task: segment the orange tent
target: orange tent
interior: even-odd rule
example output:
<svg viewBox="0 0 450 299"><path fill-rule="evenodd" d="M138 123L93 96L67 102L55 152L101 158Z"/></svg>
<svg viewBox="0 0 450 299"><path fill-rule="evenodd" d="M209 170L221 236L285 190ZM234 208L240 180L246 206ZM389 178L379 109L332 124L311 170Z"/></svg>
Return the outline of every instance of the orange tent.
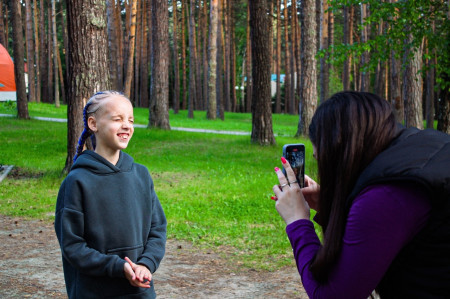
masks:
<svg viewBox="0 0 450 299"><path fill-rule="evenodd" d="M0 101L16 101L16 88L14 74L14 65L12 60L9 54L5 48L0 43Z"/></svg>

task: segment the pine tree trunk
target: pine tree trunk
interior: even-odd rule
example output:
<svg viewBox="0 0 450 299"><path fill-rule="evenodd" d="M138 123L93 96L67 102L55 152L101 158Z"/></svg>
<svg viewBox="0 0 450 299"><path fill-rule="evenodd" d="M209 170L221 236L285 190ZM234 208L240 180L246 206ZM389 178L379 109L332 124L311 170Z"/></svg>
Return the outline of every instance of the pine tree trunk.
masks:
<svg viewBox="0 0 450 299"><path fill-rule="evenodd" d="M225 111L230 111L231 106L230 95L230 43L229 8L229 0L223 0L224 10L223 9L224 23L224 39L225 41L223 45L224 47L224 101L224 105Z"/></svg>
<svg viewBox="0 0 450 299"><path fill-rule="evenodd" d="M203 81L202 87L203 93L202 91L203 97L203 105L204 109L207 109L208 79L208 52L207 54L208 42L207 32L208 26L208 16L207 5L206 1L203 1L203 14L202 12L203 25L201 29L202 33L202 38L203 42L202 53L203 78L202 83Z"/></svg>
<svg viewBox="0 0 450 299"><path fill-rule="evenodd" d="M35 72L34 53L35 49L33 37L33 23L32 18L31 0L25 0L26 14L26 44L27 54L28 76L28 100L31 102L36 102L36 91L35 93L36 87Z"/></svg>
<svg viewBox="0 0 450 299"><path fill-rule="evenodd" d="M246 105L245 110L247 113L251 112L252 106L252 96L253 98L252 91L253 87L252 72L252 48L251 40L250 35L251 37L250 30L250 9L248 5L247 20L247 37L246 39L247 43L246 47L247 51L246 62L246 75L247 79L246 90Z"/></svg>
<svg viewBox="0 0 450 299"><path fill-rule="evenodd" d="M422 51L421 47L414 50L414 54L410 58L409 55L411 50L407 50L404 56L404 63L406 67L404 72L403 83L404 81L403 90L403 94L405 113L405 127L415 127L423 130L422 96L422 76L420 72L422 65Z"/></svg>
<svg viewBox="0 0 450 299"><path fill-rule="evenodd" d="M296 13L295 22L295 29L296 33L295 38L295 45L296 67L296 97L295 106L297 110L296 113L300 115L301 111L300 105L303 100L301 97L301 87L300 89L301 83L301 57L300 48L301 32L299 24L299 19Z"/></svg>
<svg viewBox="0 0 450 299"><path fill-rule="evenodd" d="M61 96L63 103L67 104L65 93L65 86L63 74L62 67L61 59L60 55L60 51L57 51L57 60L59 79L60 84L61 88Z"/></svg>
<svg viewBox="0 0 450 299"><path fill-rule="evenodd" d="M47 35L45 29L45 13L46 9L45 0L40 0L40 16L39 20L40 36L40 66L41 84L42 82L41 89L41 98L43 102L49 102L48 81L48 63L47 59L48 55L47 41Z"/></svg>
<svg viewBox="0 0 450 299"><path fill-rule="evenodd" d="M140 107L140 97L139 93L140 87L139 89L140 83L140 73L139 71L140 67L141 55L141 51L142 43L141 45L142 38L141 34L142 30L142 0L136 0L137 3L136 16L135 43L134 71L132 72L132 76L134 76L133 82L131 90L131 96L136 107Z"/></svg>
<svg viewBox="0 0 450 299"><path fill-rule="evenodd" d="M143 19L142 26L142 42L141 51L140 58L141 56L140 69L140 89L139 93L140 101L140 107L148 108L147 101L149 93L148 94L149 88L148 82L149 74L149 61L148 50L149 46L148 41L148 33L149 35L148 26L148 22L152 20L148 18L149 4L147 1L143 1L142 18Z"/></svg>
<svg viewBox="0 0 450 299"><path fill-rule="evenodd" d="M48 49L47 53L48 55L47 59L48 65L48 99L49 103L55 103L54 90L54 76L58 74L54 72L53 54L54 50L53 45L52 12L52 1L54 1L55 0L50 0L48 3L47 14L48 28L48 32L47 45Z"/></svg>
<svg viewBox="0 0 450 299"><path fill-rule="evenodd" d="M123 90L123 84L124 80L123 76L124 68L124 42L122 25L121 16L121 6L120 2L119 2L115 4L115 18L116 26L115 24L117 40L116 46L117 44L117 58L118 56L117 63L117 86L117 90Z"/></svg>
<svg viewBox="0 0 450 299"><path fill-rule="evenodd" d="M4 19L5 19L3 11L3 2L4 1L0 2L0 44L2 44L6 49L8 48L7 41L5 33L5 27L4 23L5 23Z"/></svg>
<svg viewBox="0 0 450 299"><path fill-rule="evenodd" d="M317 106L317 88L316 84L317 80L316 63L315 56L317 47L316 34L316 26L314 10L315 4L314 0L304 0L301 5L301 28L302 32L301 47L302 58L301 81L301 97L303 101L298 128L296 135L298 136L302 135L307 136L309 126Z"/></svg>
<svg viewBox="0 0 450 299"><path fill-rule="evenodd" d="M369 53L366 51L364 51L361 56L361 73L360 71L361 77L361 85L360 90L363 91L369 91L370 85L370 73L368 69L367 70L367 65L369 61ZM361 35L361 43L364 43L363 44L367 42L369 37L369 29L368 24L364 25L365 20L368 16L368 4L361 4L361 24L362 28Z"/></svg>
<svg viewBox="0 0 450 299"><path fill-rule="evenodd" d="M40 65L40 57L39 42L38 17L38 13L37 0L34 0L34 25L35 47L35 63L36 87L35 91L36 93L36 102L40 104L41 98L41 86Z"/></svg>
<svg viewBox="0 0 450 299"><path fill-rule="evenodd" d="M344 31L343 36L345 45L352 45L353 27L353 6L345 6L343 10L344 22ZM343 90L350 90L350 77L352 61L351 55L349 55L344 61L342 77L343 83Z"/></svg>
<svg viewBox="0 0 450 299"><path fill-rule="evenodd" d="M400 62L395 57L395 52L392 50L390 60L390 73L389 71L390 79L390 102L394 112L395 116L397 122L403 123L404 119L404 107L402 97L401 74L400 67L401 69Z"/></svg>
<svg viewBox="0 0 450 299"><path fill-rule="evenodd" d="M181 13L181 37L182 47L181 51L182 71L182 87L183 91L182 108L184 110L187 108L188 104L187 78L186 61L186 18L185 20L186 12L186 1L188 0L181 0L182 4Z"/></svg>
<svg viewBox="0 0 450 299"><path fill-rule="evenodd" d="M280 0L276 0L277 17L276 28L276 41L277 39L276 46L276 57L275 61L276 61L275 65L276 79L276 94L275 109L275 113L281 113L281 101L280 76L281 70L280 72L281 66L281 23L280 25L281 19L281 2Z"/></svg>
<svg viewBox="0 0 450 299"><path fill-rule="evenodd" d="M196 30L196 28L194 25L194 38L195 44L194 42L195 52L195 57L196 65L195 63L196 71L195 70L196 78L196 102L195 109L202 110L204 109L203 104L203 94L202 73L201 75L202 70L201 63L201 38L199 37L200 33L200 30ZM191 10L194 10L194 24L196 24L200 21L201 23L201 17L200 19L199 13L195 13L195 9L198 7L194 5L194 8L191 7ZM197 22L195 22L195 15L197 15Z"/></svg>
<svg viewBox="0 0 450 299"><path fill-rule="evenodd" d="M68 93L68 131L67 156L64 171L68 172L73 162L73 158L76 150L77 141L83 129L83 108L89 98L95 93L101 90L110 89L111 85L109 79L109 69L108 65L106 21L106 6L104 1L98 0L72 0L67 2L67 13L68 35L70 40L68 53L70 67ZM84 31L84 35L79 33Z"/></svg>
<svg viewBox="0 0 450 299"><path fill-rule="evenodd" d="M295 38L295 24L296 8L296 4L292 0L291 7L291 18L290 22L291 26L290 39L291 43L290 48L290 69L291 73L290 78L291 82L290 83L290 106L289 104L290 110L290 114L295 114L296 111L295 106L295 44L294 46Z"/></svg>
<svg viewBox="0 0 450 299"><path fill-rule="evenodd" d="M152 10L152 51L151 62L152 66L151 81L151 89L150 100L154 102L154 110L150 108L150 113L149 126L154 126L158 128L170 130L169 115L169 64L170 66L169 55L170 51L169 44L169 23L168 2L164 0L151 0Z"/></svg>
<svg viewBox="0 0 450 299"><path fill-rule="evenodd" d="M223 36L224 36L223 31L223 21L222 23L223 17L222 13L223 11L223 3L224 2L220 1L218 13L218 31L217 36L218 34L217 53L217 76L216 89L217 97L216 95L217 109L217 117L224 121L224 77L223 79L224 71L223 73L224 67L224 50L225 50L223 45L224 41Z"/></svg>
<svg viewBox="0 0 450 299"><path fill-rule="evenodd" d="M64 14L65 10L64 5L65 1L61 1L60 4L61 27L61 33L63 37L63 41L65 62L65 70L63 78L61 81L61 85L62 95L63 101L66 102L67 94L67 89L63 88L68 85L68 75L70 71L69 67L68 52L68 48L67 27L67 22L65 21Z"/></svg>
<svg viewBox="0 0 450 299"><path fill-rule="evenodd" d="M14 67L16 90L17 100L17 113L18 118L23 119L29 119L28 106L27 100L25 80L24 71L24 48L22 19L21 6L19 1L14 0L10 0L9 2L11 14L12 26L13 39L14 39L13 47Z"/></svg>
<svg viewBox="0 0 450 299"><path fill-rule="evenodd" d="M143 103L143 107L148 107L149 109L150 105L151 82L149 87L148 81L149 82L148 80L150 76L148 72L149 72L150 69L150 74L151 74L151 69L153 69L151 59L153 51L153 42L152 37L153 33L152 26L152 7L151 2L148 3L147 16L147 25L148 29L147 42L147 66L146 73L147 71L146 80L147 95L144 99ZM149 70L148 67L150 68Z"/></svg>
<svg viewBox="0 0 450 299"><path fill-rule="evenodd" d="M195 43L196 45L195 36L195 31L194 12L194 8L193 8L195 4L193 0L190 0L190 4L186 6L186 14L189 19L189 86L188 109L188 118L193 118L194 116L193 112L196 106L197 97L196 78L196 50Z"/></svg>
<svg viewBox="0 0 450 299"><path fill-rule="evenodd" d="M326 56L320 58L320 94L319 103L323 103L329 96L329 73L328 64L326 61L329 55L324 55ZM320 30L321 34L320 35L320 50L326 50L329 46L328 23L328 14L327 10L328 8L328 4L327 0L322 0L322 8L323 13L321 17Z"/></svg>
<svg viewBox="0 0 450 299"><path fill-rule="evenodd" d="M180 107L180 95L179 74L179 70L178 47L178 17L177 13L178 7L178 1L174 0L173 9L173 54L174 76L174 85L173 106L174 114L178 114Z"/></svg>
<svg viewBox="0 0 450 299"><path fill-rule="evenodd" d="M251 139L252 143L257 143L261 145L272 145L276 143L274 138L272 124L271 101L270 81L271 67L271 37L270 33L271 21L266 13L268 7L266 0L249 1L251 37L251 41L253 52L252 63L253 65L254 91L252 99L252 128Z"/></svg>
<svg viewBox="0 0 450 299"><path fill-rule="evenodd" d="M230 29L231 33L230 40L230 71L231 99L231 111L236 113L237 109L237 104L236 87L235 89L236 83L236 51L235 28L235 15L234 13L235 9L234 4L234 0L229 0L230 9Z"/></svg>
<svg viewBox="0 0 450 299"><path fill-rule="evenodd" d="M55 105L58 109L60 107L59 90L58 66L58 45L56 27L56 10L55 1L57 0L53 0L51 1L52 23L52 31L53 39L52 37L53 45L53 56L54 78L54 93Z"/></svg>
<svg viewBox="0 0 450 299"><path fill-rule="evenodd" d="M432 62L431 59L427 58L426 63L427 68L426 77L427 82L426 83L426 118L427 128L434 128L434 119L435 109L434 104L435 96L434 98L435 92L434 93L435 75L435 70L432 66ZM432 58L435 55L428 53ZM427 47L427 52L428 52L428 48Z"/></svg>
<svg viewBox="0 0 450 299"><path fill-rule="evenodd" d="M129 36L127 60L127 68L125 78L124 90L124 94L128 97L130 97L131 91L131 84L133 73L133 62L135 49L136 29L137 2L137 0L131 0L131 14Z"/></svg>
<svg viewBox="0 0 450 299"><path fill-rule="evenodd" d="M117 47L118 41L116 35L117 31L116 24L115 0L106 0L107 14L107 27L108 37L109 59L109 63L110 77L112 89L117 90L119 85L118 84L118 78L117 74L118 70L118 62Z"/></svg>
<svg viewBox="0 0 450 299"><path fill-rule="evenodd" d="M289 0L284 0L284 27L285 39L284 43L285 47L285 73L284 84L285 96L284 98L285 108L284 112L286 113L293 114L293 110L291 106L291 82L290 75L291 77L290 60L290 52L289 43L290 45L289 36L289 19L287 5Z"/></svg>
<svg viewBox="0 0 450 299"><path fill-rule="evenodd" d="M217 60L218 26L218 20L219 0L210 0L210 22L209 39L208 46L209 44L208 53L209 62L208 65L208 87L207 110L207 119L216 119L217 110L216 95L217 69Z"/></svg>

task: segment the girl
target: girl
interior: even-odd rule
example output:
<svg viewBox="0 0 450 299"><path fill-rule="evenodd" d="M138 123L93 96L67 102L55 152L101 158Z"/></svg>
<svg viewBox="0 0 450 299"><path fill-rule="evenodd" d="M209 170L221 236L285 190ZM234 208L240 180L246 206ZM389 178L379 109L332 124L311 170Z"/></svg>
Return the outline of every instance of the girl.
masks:
<svg viewBox="0 0 450 299"><path fill-rule="evenodd" d="M83 110L84 130L79 140L77 151L71 171L61 185L56 203L55 229L61 249L66 287L69 298L91 298L110 297L155 298L152 275L158 267L165 253L166 233L166 218L154 189L153 182L147 169L143 166L134 162L132 157L121 151L127 147L134 131L133 126L134 119L132 103L123 95L114 91L97 92L87 103ZM95 151L82 150L89 135L93 140Z"/></svg>
<svg viewBox="0 0 450 299"><path fill-rule="evenodd" d="M274 186L276 209L287 224L286 231L290 240L304 287L310 298L367 298L375 288L382 298L449 298L450 287L450 136L434 130L405 129L397 125L389 103L373 94L358 92L342 92L333 96L318 108L309 127L309 134L317 161L320 186L306 176L306 187L301 190L297 184L288 184L296 180L289 163L282 157L282 163L287 173L287 179L278 168L276 171L280 185ZM323 228L323 246L319 241L310 218L310 207L318 211L315 219Z"/></svg>

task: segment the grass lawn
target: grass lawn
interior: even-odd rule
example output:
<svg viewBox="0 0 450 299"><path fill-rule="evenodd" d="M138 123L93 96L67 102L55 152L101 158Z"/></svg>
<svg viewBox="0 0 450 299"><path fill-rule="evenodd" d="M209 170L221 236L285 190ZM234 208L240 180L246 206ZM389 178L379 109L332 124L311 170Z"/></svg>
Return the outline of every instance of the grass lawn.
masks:
<svg viewBox="0 0 450 299"><path fill-rule="evenodd" d="M274 132L286 133L276 138L277 146L265 147L250 144L250 136L235 136L135 128L135 133L126 151L138 162L147 166L154 179L156 190L168 219L168 237L188 240L201 247L215 248L236 264L259 269L275 269L293 263L292 252L284 230L285 226L274 207L274 203L271 199L273 185L278 182L273 170L275 166L281 167L280 157L283 144L303 142L306 146L306 172L315 179L318 174L309 140L289 137L295 133L298 119L285 115L274 115ZM15 173L0 183L0 214L52 220L57 193L63 178L61 173L66 157L66 124L31 120L21 120L11 117L0 117L0 164L16 165ZM192 120L186 118L187 112L182 110L179 115L170 114L172 127L183 127L251 131L251 118L249 114L226 113L226 121L204 121L204 112L195 112L196 119ZM30 116L65 117L65 107L57 109L47 104L30 104ZM146 109L135 109L136 123L146 124L147 114ZM8 113L8 106L0 106L0 113Z"/></svg>

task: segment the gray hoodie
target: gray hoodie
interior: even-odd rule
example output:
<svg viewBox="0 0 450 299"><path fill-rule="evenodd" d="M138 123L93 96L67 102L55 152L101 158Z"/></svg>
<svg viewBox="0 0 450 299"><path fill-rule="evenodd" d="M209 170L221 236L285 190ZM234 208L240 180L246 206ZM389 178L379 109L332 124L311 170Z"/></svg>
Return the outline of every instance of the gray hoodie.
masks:
<svg viewBox="0 0 450 299"><path fill-rule="evenodd" d="M146 167L133 162L132 157L122 152L116 166L92 151L84 151L78 158L60 188L56 204L55 229L61 249L66 286L69 298L103 298L107 297L156 298L152 280L150 289L131 286L123 271L126 256L136 263L144 265L154 274L165 253L166 233L166 218L154 189L153 182Z"/></svg>

